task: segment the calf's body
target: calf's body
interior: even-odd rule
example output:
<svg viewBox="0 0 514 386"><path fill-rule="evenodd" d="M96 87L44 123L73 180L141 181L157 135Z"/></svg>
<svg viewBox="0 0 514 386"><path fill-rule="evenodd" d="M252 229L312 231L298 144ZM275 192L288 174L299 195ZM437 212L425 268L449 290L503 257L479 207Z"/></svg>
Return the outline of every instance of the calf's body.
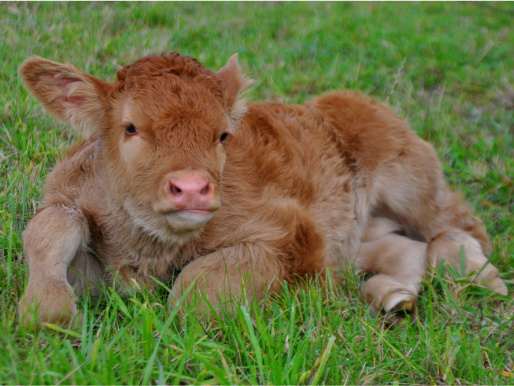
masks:
<svg viewBox="0 0 514 386"><path fill-rule="evenodd" d="M87 288L95 294L95 287L108 283L122 292L133 286L153 285L152 277L165 282L180 272L173 285L172 296L179 296L192 284L214 304L243 293L259 300L267 290L277 290L281 281L324 272L325 267L337 268L344 262L353 262L358 270L378 274L366 284L363 296L377 309L412 308L425 267L427 246L431 263L459 261L453 246L458 239L471 246L473 258L467 260L466 271L481 269L491 248L484 227L473 219L462 200L448 188L434 150L389 109L364 96L351 92L328 93L301 106L270 103L244 104L240 94L246 82L234 57L215 75L191 58L173 54L145 58L118 72L118 81L109 84L71 67L37 58L30 59L22 65L20 72L31 91L52 114L84 132L87 138L76 145L48 177L40 209L28 225L25 236L25 253L29 266L28 288L20 304L20 317L28 321L33 314L43 320L65 323L77 314L75 295ZM499 292L506 293L506 289L492 266L480 279Z"/></svg>

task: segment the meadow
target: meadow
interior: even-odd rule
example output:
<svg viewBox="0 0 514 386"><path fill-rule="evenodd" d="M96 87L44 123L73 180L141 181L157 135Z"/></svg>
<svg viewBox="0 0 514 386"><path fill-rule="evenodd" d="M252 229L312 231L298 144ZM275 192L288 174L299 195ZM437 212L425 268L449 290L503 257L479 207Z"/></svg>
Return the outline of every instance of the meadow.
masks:
<svg viewBox="0 0 514 386"><path fill-rule="evenodd" d="M237 51L244 71L257 81L248 95L250 101L267 100L298 104L328 90L354 89L373 96L407 118L416 132L435 146L451 186L461 191L490 234L494 248L490 261L499 268L511 295L514 290L514 22L514 3L45 3L0 3L0 245L0 384L491 384L514 384L514 303L511 297L503 297L476 285L458 269L431 270L424 281L417 318L400 322L372 313L358 297L363 278L343 271L343 283L321 285L315 280L300 289L284 285L284 292L261 303L242 303L232 317L222 310L205 322L191 306L181 314L166 304L170 283L165 283L155 292L144 291L122 299L108 288L99 303L84 299L80 304L83 323L73 331L50 325L38 331L29 331L18 325L16 309L29 273L23 258L22 234L26 225L37 209L45 178L78 135L47 115L28 93L16 72L23 60L33 55L71 64L98 77L113 81L116 69L148 54L176 51L197 58L210 69L217 70Z"/></svg>

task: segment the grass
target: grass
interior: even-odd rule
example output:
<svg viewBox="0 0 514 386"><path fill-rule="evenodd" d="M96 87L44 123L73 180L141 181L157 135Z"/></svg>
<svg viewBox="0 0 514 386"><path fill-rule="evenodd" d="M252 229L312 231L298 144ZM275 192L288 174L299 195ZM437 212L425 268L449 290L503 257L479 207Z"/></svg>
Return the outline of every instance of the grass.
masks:
<svg viewBox="0 0 514 386"><path fill-rule="evenodd" d="M436 271L426 276L417 320L392 328L386 318L373 315L357 296L363 280L346 271L342 285L324 287L314 282L303 290L285 286L283 293L260 304L241 305L233 318L220 309L218 315L204 322L191 306L181 316L167 306L166 286L153 293L143 292L123 299L107 290L103 300L94 304L86 299L80 304L83 322L78 330L64 332L53 326L31 333L18 325L15 311L28 275L22 252L22 234L28 220L35 214L45 178L76 135L45 114L18 79L17 68L26 57L36 55L72 64L97 76L111 80L118 66L154 52L176 51L198 58L211 69L219 69L234 52L239 52L243 69L258 81L249 95L252 100L271 100L296 103L328 90L347 88L358 89L389 104L398 114L407 117L418 134L435 145L451 186L461 190L492 236L494 250L491 260L499 269L512 294L514 283L514 209L513 54L513 3L144 3L0 3L0 187L0 348L0 384L168 384L172 383L227 384L379 384L385 383L514 384L514 315L512 299L496 296L460 276L458 270Z"/></svg>

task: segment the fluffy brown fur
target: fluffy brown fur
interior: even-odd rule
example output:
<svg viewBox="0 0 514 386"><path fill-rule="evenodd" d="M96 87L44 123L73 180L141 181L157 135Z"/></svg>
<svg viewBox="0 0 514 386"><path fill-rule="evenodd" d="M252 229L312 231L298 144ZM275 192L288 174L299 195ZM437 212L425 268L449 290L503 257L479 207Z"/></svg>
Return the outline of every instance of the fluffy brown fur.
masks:
<svg viewBox="0 0 514 386"><path fill-rule="evenodd" d="M192 58L174 54L146 57L119 71L117 82L107 83L69 66L38 58L27 59L19 70L30 91L50 113L84 133L86 139L78 143L48 177L40 209L28 225L25 234L25 254L30 270L27 289L19 307L20 317L27 324L34 314L43 321L66 323L77 314L75 293L107 283L121 292L141 284L152 286L151 275L164 282L181 270L172 290L172 300L193 284L215 304L228 297L238 297L244 289L249 298L261 299L266 290L278 290L280 281L311 275L353 261L359 270L377 274L366 284L363 296L378 309L412 308L425 267L426 243L431 261L458 261L453 246L457 232L473 247L473 259L468 259L466 268L473 271L488 262L484 255L490 252L489 239L482 224L476 222L458 195L449 190L433 148L417 136L402 119L387 108L355 92L328 93L301 106L266 103L245 104L240 94L250 82L242 75L235 55L218 73L212 73ZM179 208L174 180L205 181L207 187ZM493 266L484 278L496 291L507 292ZM399 226L408 237L395 234ZM373 215L389 218L369 221Z"/></svg>

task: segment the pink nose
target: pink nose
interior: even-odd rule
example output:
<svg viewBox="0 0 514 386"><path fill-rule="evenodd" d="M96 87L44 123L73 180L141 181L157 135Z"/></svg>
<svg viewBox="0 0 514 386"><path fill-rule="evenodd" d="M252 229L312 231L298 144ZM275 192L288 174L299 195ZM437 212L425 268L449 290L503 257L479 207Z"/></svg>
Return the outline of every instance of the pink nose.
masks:
<svg viewBox="0 0 514 386"><path fill-rule="evenodd" d="M177 210L210 210L215 196L215 188L211 179L207 178L202 174L193 172L189 172L185 173L174 173L168 180L166 186L166 190L168 198Z"/></svg>

